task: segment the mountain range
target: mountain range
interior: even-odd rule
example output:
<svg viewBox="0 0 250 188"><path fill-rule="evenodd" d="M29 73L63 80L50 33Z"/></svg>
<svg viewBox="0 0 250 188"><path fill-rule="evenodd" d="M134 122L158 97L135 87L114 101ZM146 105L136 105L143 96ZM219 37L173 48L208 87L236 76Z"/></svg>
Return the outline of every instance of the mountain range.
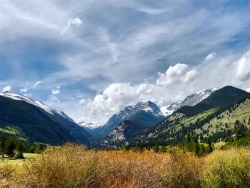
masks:
<svg viewBox="0 0 250 188"><path fill-rule="evenodd" d="M78 124L64 113L53 109L42 103L23 96L8 92L0 93L0 131L9 136L15 137L33 142L40 142L55 145L69 142L82 143L91 147L121 147L125 145L133 145L141 143L150 144L156 143L165 145L170 144L177 143L183 140L187 132L193 132L202 140L210 139L215 140L228 138L232 135L235 128L236 119L241 129L250 129L250 93L240 89L230 86L219 89L207 89L188 96L184 100L173 103L160 109L156 104L150 101L146 101L140 102L133 106L128 106L119 112L115 114L102 126L95 128L90 128L91 124L81 121Z"/></svg>
<svg viewBox="0 0 250 188"><path fill-rule="evenodd" d="M165 119L165 120L148 132L140 137L137 138L137 142L144 143L156 143L164 145L175 144L179 142L184 140L185 136L189 131L200 137L200 141L207 140L218 141L222 139L229 139L234 133L236 129L246 130L250 130L250 93L240 89L230 86L226 86L214 92L208 97L197 104L193 106L184 106L179 109Z"/></svg>

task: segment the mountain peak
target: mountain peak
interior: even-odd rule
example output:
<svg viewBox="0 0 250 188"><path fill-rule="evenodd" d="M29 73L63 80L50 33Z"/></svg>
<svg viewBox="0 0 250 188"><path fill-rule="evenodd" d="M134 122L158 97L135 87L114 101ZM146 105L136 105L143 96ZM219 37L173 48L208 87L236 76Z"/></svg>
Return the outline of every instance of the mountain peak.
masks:
<svg viewBox="0 0 250 188"><path fill-rule="evenodd" d="M185 106L176 111L188 115L193 115L199 112L201 112L209 109L218 108L225 108L237 103L245 98L250 96L250 93L247 92L241 89L231 86L226 86L222 88L213 92L210 96L193 106L192 107L188 106L190 107Z"/></svg>
<svg viewBox="0 0 250 188"><path fill-rule="evenodd" d="M49 113L53 115L54 114L53 112L54 110L49 107L41 102L39 101L34 100L30 98L17 94L13 93L9 91L5 92L1 93L0 91L0 96L10 98L10 99L23 101L27 103L31 104L38 107L43 110L44 110Z"/></svg>
<svg viewBox="0 0 250 188"><path fill-rule="evenodd" d="M219 89L215 88L207 88L209 89L202 90L192 94L188 96L183 100L175 102L169 105L161 107L161 110L165 116L169 116L170 115L174 112L180 108L184 106L193 106L197 104L208 97L214 92Z"/></svg>
<svg viewBox="0 0 250 188"><path fill-rule="evenodd" d="M147 124L151 124L158 121L156 120L158 119L163 120L161 119L165 117L164 116L156 104L151 101L145 101L141 102L138 102L136 105L132 106L128 106L119 112L113 115L107 122L107 123L102 126L97 128L97 131L104 135L107 134L115 128L122 122L126 120L135 119L136 119L137 115L147 114L147 116L152 118L147 120L149 121L147 122L145 122L145 126L147 126ZM153 123L151 120L153 119Z"/></svg>

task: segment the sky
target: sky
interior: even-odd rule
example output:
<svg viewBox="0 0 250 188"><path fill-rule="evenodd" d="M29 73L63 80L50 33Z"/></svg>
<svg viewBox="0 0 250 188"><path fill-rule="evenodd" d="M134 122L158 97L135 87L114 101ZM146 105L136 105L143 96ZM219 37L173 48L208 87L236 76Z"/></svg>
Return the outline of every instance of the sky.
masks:
<svg viewBox="0 0 250 188"><path fill-rule="evenodd" d="M76 121L84 121L102 125L115 113L129 105L134 105L141 101L150 100L156 103L160 107L182 99L189 94L208 88L219 88L230 85L250 91L250 0L209 0L205 1L195 0L163 0L159 1L145 0L70 0L0 0L0 91L11 91L40 101L58 110L62 110Z"/></svg>

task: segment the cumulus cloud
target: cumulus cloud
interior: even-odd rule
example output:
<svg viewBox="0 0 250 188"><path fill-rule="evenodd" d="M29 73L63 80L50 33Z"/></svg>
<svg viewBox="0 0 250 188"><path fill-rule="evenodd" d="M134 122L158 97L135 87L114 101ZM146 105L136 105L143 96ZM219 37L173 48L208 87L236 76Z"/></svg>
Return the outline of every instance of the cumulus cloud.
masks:
<svg viewBox="0 0 250 188"><path fill-rule="evenodd" d="M250 88L247 88L246 91L250 93Z"/></svg>
<svg viewBox="0 0 250 188"><path fill-rule="evenodd" d="M246 81L250 79L250 49L249 51L242 55L242 56L239 61L238 66L238 68L236 74L237 78L241 81Z"/></svg>
<svg viewBox="0 0 250 188"><path fill-rule="evenodd" d="M77 17L74 19L69 20L67 25L63 30L61 33L61 36L63 36L71 27L75 25L76 26L78 27L79 26L83 23L81 19L78 17Z"/></svg>
<svg viewBox="0 0 250 188"><path fill-rule="evenodd" d="M88 88L88 93L82 90L85 102L80 101L87 115L92 108L93 114L91 121L104 118L103 112L110 114L115 113L127 104L139 102L129 95L133 95L140 100L153 100L159 104L170 102L199 90L209 87L219 87L230 84L246 89L250 85L248 77L249 63L243 63L239 66L239 53L250 48L246 41L250 37L246 31L249 25L249 13L248 6L235 6L235 3L207 1L199 6L195 3L181 4L188 1L184 0L167 2L163 1L156 1L152 4L148 1L91 1L81 0L77 3L69 3L65 1L56 1L46 0L42 1L25 0L21 1L4 1L1 5L1 31L0 50L4 57L2 64L8 68L4 72L0 70L0 87L10 84L14 87L22 86L21 80L28 82L27 87L31 89L37 88L41 81L31 84L35 79L42 79L46 85L38 90L31 91L38 100L45 101L57 108L61 105L64 111L68 111L69 115L76 119L81 114L77 89L68 86L60 97L65 105L59 103L50 96L52 91L51 85L56 85L66 81L75 86L75 80L82 80L80 88ZM174 62L181 62L189 67L180 66L180 70L184 69L180 79L172 74L173 70L167 74L166 68L170 65L174 66ZM49 66L34 66L37 61L42 60L49 59L58 62L60 69L54 63ZM120 83L120 98L105 93L114 89L113 83ZM100 105L87 106L92 103L97 104L107 103L105 110L101 111L96 110ZM137 91L147 93L141 99ZM19 67L31 68L24 72ZM139 15L134 19L128 19L132 15ZM15 83L12 82L13 77L7 75L15 75ZM78 27L79 32L70 32ZM149 79L148 83L142 83L144 79ZM118 106L111 98L116 98ZM161 72L161 76L157 77L157 72ZM45 53L48 46L50 53ZM35 53L30 53L34 46ZM124 99L124 103L118 103ZM94 95L98 92L99 97ZM208 54L206 58L203 54Z"/></svg>
<svg viewBox="0 0 250 188"><path fill-rule="evenodd" d="M93 100L87 99L80 99L79 102L84 108L84 113L82 118L89 122L93 122L94 119L98 125L104 124L110 116L124 108L129 105L134 105L141 101L149 100L154 102L159 105L163 105L168 103L169 101L173 100L173 101L181 99L183 96L179 95L176 89L176 83L180 83L184 84L187 89L186 85L194 79L197 73L197 71L189 68L188 65L182 64L177 64L168 68L165 74L159 74L159 76L156 80L156 84L152 83L143 82L138 84L124 83L115 83L111 84L107 87L100 93L95 96Z"/></svg>
<svg viewBox="0 0 250 188"><path fill-rule="evenodd" d="M33 86L32 88L34 89L35 88L42 83L44 82L42 81L37 81Z"/></svg>
<svg viewBox="0 0 250 188"><path fill-rule="evenodd" d="M79 102L84 105L85 112L82 119L85 119L86 121L93 122L94 119L98 125L104 124L108 117L109 117L120 110L129 105L133 105L139 102L139 101L150 100L154 101L153 94L157 90L156 86L149 84L144 83L136 85L131 85L131 83L114 83L105 88L100 94L96 95L93 100L80 100Z"/></svg>
<svg viewBox="0 0 250 188"><path fill-rule="evenodd" d="M189 82L193 81L197 73L197 71L193 69L190 69L188 65L185 64L181 64L179 63L173 66L170 66L167 70L165 74L159 73L159 77L156 81L156 84L159 85L168 85L174 83L178 83Z"/></svg>
<svg viewBox="0 0 250 188"><path fill-rule="evenodd" d="M21 88L20 91L21 93L25 93L29 90L26 88Z"/></svg>
<svg viewBox="0 0 250 188"><path fill-rule="evenodd" d="M9 84L8 86L4 86L2 90L2 92L10 92L11 90L11 86Z"/></svg>
<svg viewBox="0 0 250 188"><path fill-rule="evenodd" d="M83 106L84 113L81 119L85 120L88 122L94 122L98 125L104 124L113 114L118 112L128 105L134 105L141 101L150 100L156 103L159 107L164 106L176 101L183 99L188 95L193 93L210 87L219 88L227 85L231 85L240 87L240 85L246 86L250 85L250 81L247 81L242 85L242 82L237 82L235 71L246 55L235 54L235 55L228 54L224 56L219 56L215 59L211 59L205 64L202 62L196 66L191 67L185 64L181 64L179 63L168 68L165 73L159 73L157 78L149 83L145 81L145 82L137 84L125 83L115 83L108 86L101 92L96 95L92 100L88 99L79 100L79 104Z"/></svg>

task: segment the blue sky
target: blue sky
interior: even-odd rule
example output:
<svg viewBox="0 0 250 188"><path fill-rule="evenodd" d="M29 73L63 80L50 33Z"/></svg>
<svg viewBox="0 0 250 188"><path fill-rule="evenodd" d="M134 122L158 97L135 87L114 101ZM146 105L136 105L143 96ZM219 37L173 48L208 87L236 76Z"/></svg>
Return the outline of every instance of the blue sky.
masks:
<svg viewBox="0 0 250 188"><path fill-rule="evenodd" d="M162 106L183 98L187 95L197 91L211 87L222 87L226 85L232 85L245 89L250 88L250 0L210 0L206 1L194 0L168 0L156 1L146 0L142 1L128 0L124 1L112 0L74 0L70 1L58 0L11 0L0 0L0 89L12 91L41 101L59 110L63 110L76 120L83 120L101 125L112 115L128 105L132 105L143 100L151 100Z"/></svg>

